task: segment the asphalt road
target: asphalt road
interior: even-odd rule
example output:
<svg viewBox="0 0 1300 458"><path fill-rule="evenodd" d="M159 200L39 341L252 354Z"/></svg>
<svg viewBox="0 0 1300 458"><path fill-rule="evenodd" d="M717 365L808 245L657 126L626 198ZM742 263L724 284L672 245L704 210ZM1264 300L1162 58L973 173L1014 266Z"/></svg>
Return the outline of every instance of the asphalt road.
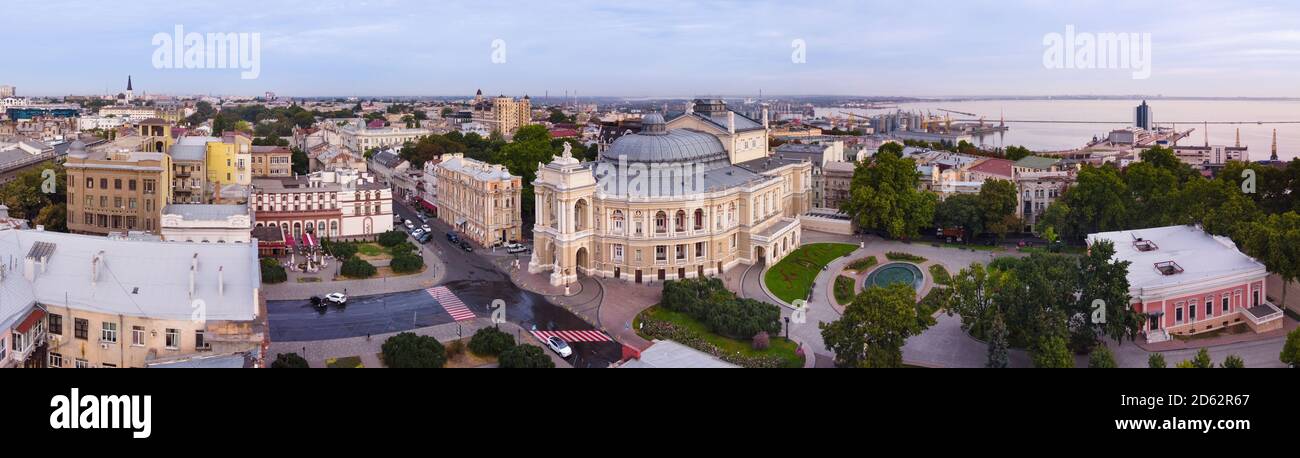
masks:
<svg viewBox="0 0 1300 458"><path fill-rule="evenodd" d="M272 340L279 342L325 340L402 331L451 322L452 318L433 298L423 291L406 292L371 296L351 297L345 306L329 306L322 310L312 307L308 301L268 301L268 317Z"/></svg>

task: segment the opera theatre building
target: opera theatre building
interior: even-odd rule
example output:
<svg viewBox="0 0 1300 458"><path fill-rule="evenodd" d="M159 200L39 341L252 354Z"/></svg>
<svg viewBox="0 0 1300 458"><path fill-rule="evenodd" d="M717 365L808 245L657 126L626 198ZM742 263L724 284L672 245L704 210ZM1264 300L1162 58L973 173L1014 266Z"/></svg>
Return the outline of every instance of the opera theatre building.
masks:
<svg viewBox="0 0 1300 458"><path fill-rule="evenodd" d="M799 246L801 233L799 216L810 208L812 164L801 159L768 156L768 124L736 114L718 100L695 100L685 113L668 120L658 113L644 116L640 133L629 133L615 140L594 162L580 162L567 152L540 167L534 184L536 215L534 233L535 250L528 269L532 274L550 272L550 284L558 286L575 282L580 274L620 279L639 283L717 275L739 264L774 263Z"/></svg>

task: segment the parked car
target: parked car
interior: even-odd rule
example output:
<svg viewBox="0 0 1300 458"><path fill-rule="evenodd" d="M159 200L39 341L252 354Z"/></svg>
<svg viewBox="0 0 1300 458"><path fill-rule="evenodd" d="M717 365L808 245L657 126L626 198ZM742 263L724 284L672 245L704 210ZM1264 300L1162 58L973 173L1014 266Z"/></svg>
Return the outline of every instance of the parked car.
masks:
<svg viewBox="0 0 1300 458"><path fill-rule="evenodd" d="M325 300L318 296L312 296L309 301L312 307L315 308L320 309L325 307L327 303Z"/></svg>
<svg viewBox="0 0 1300 458"><path fill-rule="evenodd" d="M419 243L427 243L431 238L431 233L429 232L425 232L421 234L416 238Z"/></svg>
<svg viewBox="0 0 1300 458"><path fill-rule="evenodd" d="M552 336L547 339L547 346L557 353L561 358L566 358L572 355L572 348L562 339L556 336Z"/></svg>
<svg viewBox="0 0 1300 458"><path fill-rule="evenodd" d="M522 244L516 243L509 243L505 245L507 253L513 254L516 253L520 253L528 251L528 247Z"/></svg>
<svg viewBox="0 0 1300 458"><path fill-rule="evenodd" d="M431 232L431 227L427 224L423 224L421 227L421 229L425 232Z"/></svg>
<svg viewBox="0 0 1300 458"><path fill-rule="evenodd" d="M399 215L394 215L394 224L401 224L403 221L402 217Z"/></svg>
<svg viewBox="0 0 1300 458"><path fill-rule="evenodd" d="M458 245L463 249L468 252L472 252L473 248L471 244L463 240L459 240Z"/></svg>
<svg viewBox="0 0 1300 458"><path fill-rule="evenodd" d="M459 237L455 234L451 232L447 232L449 233L446 233L447 239L450 243L457 244L459 241Z"/></svg>
<svg viewBox="0 0 1300 458"><path fill-rule="evenodd" d="M413 231L412 231L410 235L414 238L418 238L422 235L426 233L424 229L418 228L417 228Z"/></svg>
<svg viewBox="0 0 1300 458"><path fill-rule="evenodd" d="M413 229L414 225L412 221L408 219L404 221L404 226L409 230Z"/></svg>
<svg viewBox="0 0 1300 458"><path fill-rule="evenodd" d="M337 292L331 293L325 296L325 300L333 303L337 305L342 305L347 302L348 298L345 294Z"/></svg>
<svg viewBox="0 0 1300 458"><path fill-rule="evenodd" d="M423 223L427 223L429 218L425 215L421 213L422 214L417 214L417 218Z"/></svg>

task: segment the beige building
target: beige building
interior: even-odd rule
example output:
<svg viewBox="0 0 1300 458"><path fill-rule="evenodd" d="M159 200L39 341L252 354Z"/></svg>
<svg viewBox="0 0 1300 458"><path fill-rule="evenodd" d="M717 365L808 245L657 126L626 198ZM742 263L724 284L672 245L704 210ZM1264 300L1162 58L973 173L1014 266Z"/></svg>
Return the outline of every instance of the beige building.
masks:
<svg viewBox="0 0 1300 458"><path fill-rule="evenodd" d="M472 119L486 126L492 131L495 131L510 139L522 127L532 124L531 117L531 97L525 96L521 99L516 99L502 95L487 101L479 90L474 100L473 106Z"/></svg>
<svg viewBox="0 0 1300 458"><path fill-rule="evenodd" d="M64 165L67 171L67 222L69 231L76 233L106 235L112 232L135 231L158 232L162 207L172 202L173 196L171 157L165 153L122 150L111 146L92 152L87 151L83 143L76 141L70 146Z"/></svg>
<svg viewBox="0 0 1300 458"><path fill-rule="evenodd" d="M624 135L612 143L596 162L582 163L566 154L541 167L534 185L536 197L535 249L528 268L531 273L550 272L550 283L560 285L575 282L580 274L617 278L638 283L718 275L736 265L778 261L801 244L800 216L811 207L811 163L803 160L766 156L767 126L731 112L720 102L696 101L707 110L691 111L668 122L658 113L645 116L640 134ZM439 180L440 195L446 186Z"/></svg>
<svg viewBox="0 0 1300 458"><path fill-rule="evenodd" d="M464 158L461 154L443 155L441 162L432 167L438 187L435 202L438 218L483 246L495 246L503 243L517 241L522 238L521 195L521 177L512 175L504 166Z"/></svg>
<svg viewBox="0 0 1300 458"><path fill-rule="evenodd" d="M251 146L252 174L253 178L276 178L292 176L292 152L288 147L268 146Z"/></svg>
<svg viewBox="0 0 1300 458"><path fill-rule="evenodd" d="M235 356L239 362L260 360L265 336L265 304L261 296L256 244L177 243L121 238L107 238L33 230L0 230L0 255L15 262L0 269L0 367L49 367L84 368L143 367L202 357Z"/></svg>
<svg viewBox="0 0 1300 458"><path fill-rule="evenodd" d="M1015 182L1020 199L1016 215L1023 223L1025 232L1032 233L1039 218L1049 205L1057 201L1076 180L1074 173L1069 171L1053 171L1051 172L1026 172L1018 173Z"/></svg>

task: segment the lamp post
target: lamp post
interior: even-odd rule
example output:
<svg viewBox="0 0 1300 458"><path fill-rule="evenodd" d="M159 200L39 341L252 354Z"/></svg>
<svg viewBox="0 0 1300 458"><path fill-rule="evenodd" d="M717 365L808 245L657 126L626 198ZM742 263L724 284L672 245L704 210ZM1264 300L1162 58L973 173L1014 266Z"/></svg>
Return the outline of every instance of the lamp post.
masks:
<svg viewBox="0 0 1300 458"><path fill-rule="evenodd" d="M785 325L786 336L786 340L789 341L790 321L791 321L789 316L785 316L787 317L784 317Z"/></svg>

